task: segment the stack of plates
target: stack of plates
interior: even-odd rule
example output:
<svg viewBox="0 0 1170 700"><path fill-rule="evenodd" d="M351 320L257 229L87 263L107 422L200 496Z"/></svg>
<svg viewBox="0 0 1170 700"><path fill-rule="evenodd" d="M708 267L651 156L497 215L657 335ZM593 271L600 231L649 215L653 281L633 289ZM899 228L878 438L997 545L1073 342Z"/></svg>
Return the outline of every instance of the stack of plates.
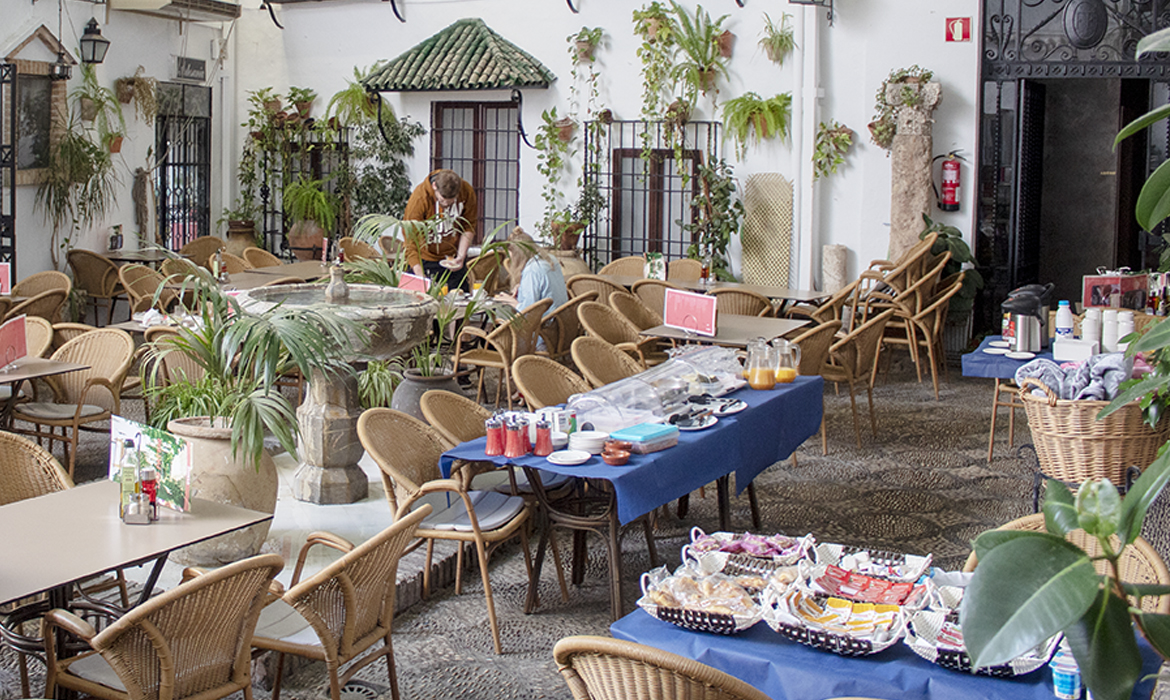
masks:
<svg viewBox="0 0 1170 700"><path fill-rule="evenodd" d="M605 441L610 437L607 433L599 431L577 431L569 435L568 445L568 449L573 450L584 451L594 455L602 453Z"/></svg>

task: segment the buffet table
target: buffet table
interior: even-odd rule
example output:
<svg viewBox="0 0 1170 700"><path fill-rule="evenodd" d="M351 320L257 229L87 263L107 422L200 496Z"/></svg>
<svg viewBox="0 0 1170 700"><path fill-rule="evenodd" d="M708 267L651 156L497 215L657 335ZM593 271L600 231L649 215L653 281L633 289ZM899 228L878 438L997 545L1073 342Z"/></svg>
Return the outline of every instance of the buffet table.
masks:
<svg viewBox="0 0 1170 700"><path fill-rule="evenodd" d="M1003 355L986 353L992 342L1001 340L1000 336L986 336L975 351L962 355L961 360L963 377L994 378L993 399L987 458L988 462L992 461L998 409L1009 408L1009 433L1008 444L1010 449L1014 442L1014 412L1018 409L1023 410L1023 405L1017 399L1017 388L1014 383L1015 371L1029 361L1009 358ZM1053 360L1052 351L1035 353L1035 358ZM1001 392L1008 392L1007 401L1001 399Z"/></svg>
<svg viewBox="0 0 1170 700"><path fill-rule="evenodd" d="M647 645L698 661L730 674L750 684L776 700L820 700L841 696L854 696L890 700L905 698L948 700L1050 700L1054 697L1050 670L1046 667L1017 679L1003 679L965 674L943 668L920 658L906 645L899 643L880 653L866 657L845 657L811 648L782 638L762 622L743 632L728 636L692 632L658 620L639 609L612 624L610 630L613 637ZM1139 640L1143 658L1143 675L1156 674L1162 662L1149 645ZM1139 683L1131 697L1135 700L1149 699L1155 682L1150 678Z"/></svg>

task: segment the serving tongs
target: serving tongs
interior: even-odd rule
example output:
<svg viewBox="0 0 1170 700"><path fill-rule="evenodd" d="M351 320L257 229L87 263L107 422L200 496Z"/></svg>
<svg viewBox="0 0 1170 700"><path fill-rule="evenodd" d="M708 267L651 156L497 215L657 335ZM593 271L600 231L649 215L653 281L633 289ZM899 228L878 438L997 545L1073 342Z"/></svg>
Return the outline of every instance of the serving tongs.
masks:
<svg viewBox="0 0 1170 700"><path fill-rule="evenodd" d="M668 422L681 428L699 426L707 416L713 415L713 408L700 409L690 408L681 412L671 415Z"/></svg>

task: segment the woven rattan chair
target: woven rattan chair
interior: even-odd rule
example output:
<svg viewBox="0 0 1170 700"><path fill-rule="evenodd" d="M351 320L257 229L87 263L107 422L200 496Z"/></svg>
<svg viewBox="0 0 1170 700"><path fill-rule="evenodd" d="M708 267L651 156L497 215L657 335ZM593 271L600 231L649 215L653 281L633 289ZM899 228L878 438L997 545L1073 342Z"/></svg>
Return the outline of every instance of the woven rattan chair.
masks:
<svg viewBox="0 0 1170 700"><path fill-rule="evenodd" d="M506 264L508 258L501 253L497 252L470 260L467 264L467 275L469 279L469 285L477 283L481 284L485 294L493 294L503 291L509 291L510 287Z"/></svg>
<svg viewBox="0 0 1170 700"><path fill-rule="evenodd" d="M485 369L497 369L500 373L500 381L497 385L496 406L500 405L500 390L506 391L508 408L512 409L511 380L511 366L516 358L536 352L537 340L543 316L552 303L552 299L542 299L525 309L517 316L502 323L489 333L471 326L464 326L456 342L457 349L453 359L453 366L459 367L462 363L476 368L479 373L476 401L482 400ZM464 350L464 342L478 339L481 344L477 347Z"/></svg>
<svg viewBox="0 0 1170 700"><path fill-rule="evenodd" d="M362 241L358 241L349 235L338 240L338 245L342 252L346 261L353 261L362 259L377 258L381 258L382 254L373 246Z"/></svg>
<svg viewBox="0 0 1170 700"><path fill-rule="evenodd" d="M830 350L830 362L822 366L821 375L828 381L848 383L857 445L861 448L861 433L856 401L856 388L859 383L864 383L868 398L871 422L871 432L876 437L876 417L873 407L873 384L878 350L886 324L895 312L892 308L873 317L833 344Z"/></svg>
<svg viewBox="0 0 1170 700"><path fill-rule="evenodd" d="M583 326L588 334L606 341L633 356L645 367L660 363L666 359L665 355L654 350L657 344L657 338L641 336L637 327L619 313L607 305L596 302L585 302L578 307L578 315Z"/></svg>
<svg viewBox="0 0 1170 700"><path fill-rule="evenodd" d="M51 289L39 293L34 296L12 306L4 316L4 321L21 315L42 317L52 323L61 321L61 310L66 302L69 292L62 289Z"/></svg>
<svg viewBox="0 0 1170 700"><path fill-rule="evenodd" d="M166 279L168 283L176 285L181 284L189 277L193 275L197 275L200 269L199 266L184 258L173 257L164 259L160 264L159 269L159 273Z"/></svg>
<svg viewBox="0 0 1170 700"><path fill-rule="evenodd" d="M634 283L631 290L650 309L661 315L664 309L665 289L680 289L682 288L669 282L659 280L645 279Z"/></svg>
<svg viewBox="0 0 1170 700"><path fill-rule="evenodd" d="M644 276L646 258L642 255L634 255L619 258L605 265L599 270L598 274L640 278Z"/></svg>
<svg viewBox="0 0 1170 700"><path fill-rule="evenodd" d="M572 343L571 354L575 365L588 382L595 388L638 374L643 368L638 361L615 346L602 339L591 336L584 336L577 339Z"/></svg>
<svg viewBox="0 0 1170 700"><path fill-rule="evenodd" d="M7 317L8 311L12 308L13 304L12 299L8 297L0 297L0 319Z"/></svg>
<svg viewBox="0 0 1170 700"><path fill-rule="evenodd" d="M15 297L33 297L51 290L63 290L67 295L72 289L73 283L69 276L61 272L51 270L33 274L23 279L12 287L11 295Z"/></svg>
<svg viewBox="0 0 1170 700"><path fill-rule="evenodd" d="M197 382L205 376L205 369L173 343L180 334L176 328L168 326L153 326L144 330L144 341L156 351L151 353L158 364L154 367L148 367L147 376L149 380L164 386L177 382Z"/></svg>
<svg viewBox="0 0 1170 700"><path fill-rule="evenodd" d="M924 303L924 307L909 319L909 327L914 329L915 342L926 349L935 398L939 401L939 372L940 358L945 373L945 362L943 336L946 315L951 299L961 290L965 273L961 272L949 278L945 286L937 287L935 295Z"/></svg>
<svg viewBox="0 0 1170 700"><path fill-rule="evenodd" d="M74 282L77 287L85 291L88 299L94 305L95 323L100 324L99 306L108 306L107 325L113 322L115 307L119 299L129 301L121 285L118 273L118 266L110 259L97 253L82 249L72 249L67 254L67 261L73 273Z"/></svg>
<svg viewBox="0 0 1170 700"><path fill-rule="evenodd" d="M130 335L118 329L104 328L94 330L76 337L54 352L51 359L88 365L88 369L47 377L46 381L54 393L53 401L36 401L16 405L13 414L14 420L31 423L33 428L15 431L35 436L39 440L59 441L64 444L69 475L73 477L80 428L103 422L120 413L120 390L134 355L135 345ZM57 434L56 428L61 428L62 434Z"/></svg>
<svg viewBox="0 0 1170 700"><path fill-rule="evenodd" d="M1119 562L1121 579L1127 583L1170 585L1170 572L1160 556L1145 539L1139 537L1122 551ZM1102 551L1096 538L1087 534L1084 530L1078 529L1067 533L1066 539L1084 551L1091 557L1101 557ZM1046 532L1044 515L1040 513L1019 518L1000 526L997 530L1017 530ZM1144 611L1162 614L1170 613L1170 595L1143 597L1141 606ZM979 562L973 550L964 565L963 572L973 572ZM1100 558L1093 562L1098 574L1107 574L1108 561ZM1115 551L1121 541L1114 535L1109 538ZM1131 604L1136 605L1136 599L1131 599Z"/></svg>
<svg viewBox="0 0 1170 700"><path fill-rule="evenodd" d="M420 400L420 409L426 421L452 445L456 445L482 437L486 434L485 421L493 415L488 409L460 394L447 391L431 390L424 393Z"/></svg>
<svg viewBox="0 0 1170 700"><path fill-rule="evenodd" d="M266 250L256 247L247 247L242 253L242 257L254 268L269 267L281 265L283 261L279 258Z"/></svg>
<svg viewBox="0 0 1170 700"><path fill-rule="evenodd" d="M644 330L663 324L663 319L661 313L655 311L642 302L640 298L629 292L613 292L609 298L609 305L640 330Z"/></svg>
<svg viewBox="0 0 1170 700"><path fill-rule="evenodd" d="M570 277L567 281L567 285L570 296L575 297L591 291L596 292L598 300L602 303L607 303L610 294L616 291L625 291L625 288L597 275L585 274L580 274Z"/></svg>
<svg viewBox="0 0 1170 700"><path fill-rule="evenodd" d="M222 239L214 236L203 236L195 239L180 248L178 253L200 267L209 268L209 260L217 251L222 250L226 247Z"/></svg>
<svg viewBox="0 0 1170 700"><path fill-rule="evenodd" d="M561 639L554 647L553 657L575 700L769 700L767 695L737 678L699 662L652 647L622 640L596 636L574 636Z"/></svg>
<svg viewBox="0 0 1170 700"><path fill-rule="evenodd" d="M446 494L447 498L434 501L445 506L425 518L415 534L427 542L427 555L423 578L423 595L429 595L431 564L434 540L445 539L460 543L456 564L455 594L462 592L463 544L474 542L480 570L495 652L503 653L488 571L488 556L491 549L519 535L530 582L533 572L527 538L527 524L532 506L522 498L491 492L475 492L468 489L469 476L459 469L448 479L443 479L438 467L439 458L447 447L438 432L421 421L393 409L371 408L359 417L357 428L361 444L380 468L386 495L396 520L416 509L419 500L428 494Z"/></svg>
<svg viewBox="0 0 1170 700"><path fill-rule="evenodd" d="M512 375L529 408L533 410L566 403L571 395L587 393L591 388L590 384L578 374L549 358L535 355L530 355L516 358L512 367Z"/></svg>
<svg viewBox="0 0 1170 700"><path fill-rule="evenodd" d="M243 258L226 252L220 254L225 270L230 274L234 274L244 272L255 268Z"/></svg>
<svg viewBox="0 0 1170 700"><path fill-rule="evenodd" d="M45 616L45 646L47 653L46 695L52 697L58 687L78 691L84 695L115 700L158 698L212 700L243 691L244 700L252 700L250 640L273 579L283 567L283 559L272 553L246 559L198 576L134 608L99 633L87 622L65 610L53 610ZM61 660L56 654L58 630L72 634L88 644L94 650Z"/></svg>
<svg viewBox="0 0 1170 700"><path fill-rule="evenodd" d="M26 347L27 355L31 357L42 357L51 349L54 333L53 325L43 318L36 316L25 316Z"/></svg>
<svg viewBox="0 0 1170 700"><path fill-rule="evenodd" d="M270 700L279 700L283 670L283 657L287 653L324 662L329 679L331 700L340 700L342 688L355 672L385 656L392 698L398 700L399 694L391 636L395 610L397 570L401 556L414 537L417 526L432 510L425 504L358 546L328 532L311 533L301 550L288 591L277 601L270 604L261 613L252 642L253 647L277 652L277 668ZM300 577L308 554L315 545L327 546L346 554L303 582ZM353 661L343 675L339 668Z"/></svg>
<svg viewBox="0 0 1170 700"><path fill-rule="evenodd" d="M792 341L801 348L801 356L798 373L803 376L816 376L822 373L823 369L829 358L830 349L836 339L836 334L841 326L841 321L834 320L819 325L806 331L795 337ZM820 427L822 446L822 454L827 456L827 437L824 418Z"/></svg>
<svg viewBox="0 0 1170 700"><path fill-rule="evenodd" d="M734 314L752 316L773 316L773 308L771 302L767 297L751 291L738 289L721 289L711 289L710 294L716 297L718 313Z"/></svg>
<svg viewBox="0 0 1170 700"><path fill-rule="evenodd" d="M688 258L674 260L669 262L667 269L667 280L675 282L691 282L701 280L702 264L699 260Z"/></svg>
<svg viewBox="0 0 1170 700"><path fill-rule="evenodd" d="M596 300L596 293L588 292L572 298L552 311L545 317L540 333L545 343L545 350L552 359L563 362L569 357L572 342L584 333L577 312L577 307L583 302Z"/></svg>
<svg viewBox="0 0 1170 700"><path fill-rule="evenodd" d="M53 331L52 350L55 351L66 343L79 335L96 329L96 327L86 324L70 322L63 322L61 323L53 324Z"/></svg>
<svg viewBox="0 0 1170 700"><path fill-rule="evenodd" d="M918 381L922 381L922 365L919 349L926 345L920 327L922 318L918 323L914 321L932 302L938 290L939 276L952 255L948 251L931 263L930 269L923 273L905 289L897 292L882 279L876 284L876 288L868 298L873 309L895 308L895 316L887 325L884 336L884 344L906 346L915 365ZM868 272L862 274L869 276L875 273ZM937 367L932 367L933 371L937 372ZM937 386L937 374L934 380Z"/></svg>
<svg viewBox="0 0 1170 700"><path fill-rule="evenodd" d="M397 255L401 248L401 241L397 238L393 236L382 236L378 242L378 246L386 256L392 258Z"/></svg>
<svg viewBox="0 0 1170 700"><path fill-rule="evenodd" d="M126 291L129 296L132 314L146 311L152 307L164 312L168 311L178 301L178 295L175 291L165 288L167 280L162 274L144 265L130 264L119 268L119 276Z"/></svg>

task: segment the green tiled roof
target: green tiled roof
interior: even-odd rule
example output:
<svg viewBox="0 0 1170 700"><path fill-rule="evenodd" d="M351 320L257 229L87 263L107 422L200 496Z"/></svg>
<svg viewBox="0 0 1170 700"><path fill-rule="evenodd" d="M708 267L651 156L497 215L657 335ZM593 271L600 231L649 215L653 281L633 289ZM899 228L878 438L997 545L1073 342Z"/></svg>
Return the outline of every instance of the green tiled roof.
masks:
<svg viewBox="0 0 1170 700"><path fill-rule="evenodd" d="M555 78L551 71L529 54L492 31L480 18L471 18L458 21L397 57L362 81L364 86L379 91L419 91L491 89L521 87L547 87Z"/></svg>

